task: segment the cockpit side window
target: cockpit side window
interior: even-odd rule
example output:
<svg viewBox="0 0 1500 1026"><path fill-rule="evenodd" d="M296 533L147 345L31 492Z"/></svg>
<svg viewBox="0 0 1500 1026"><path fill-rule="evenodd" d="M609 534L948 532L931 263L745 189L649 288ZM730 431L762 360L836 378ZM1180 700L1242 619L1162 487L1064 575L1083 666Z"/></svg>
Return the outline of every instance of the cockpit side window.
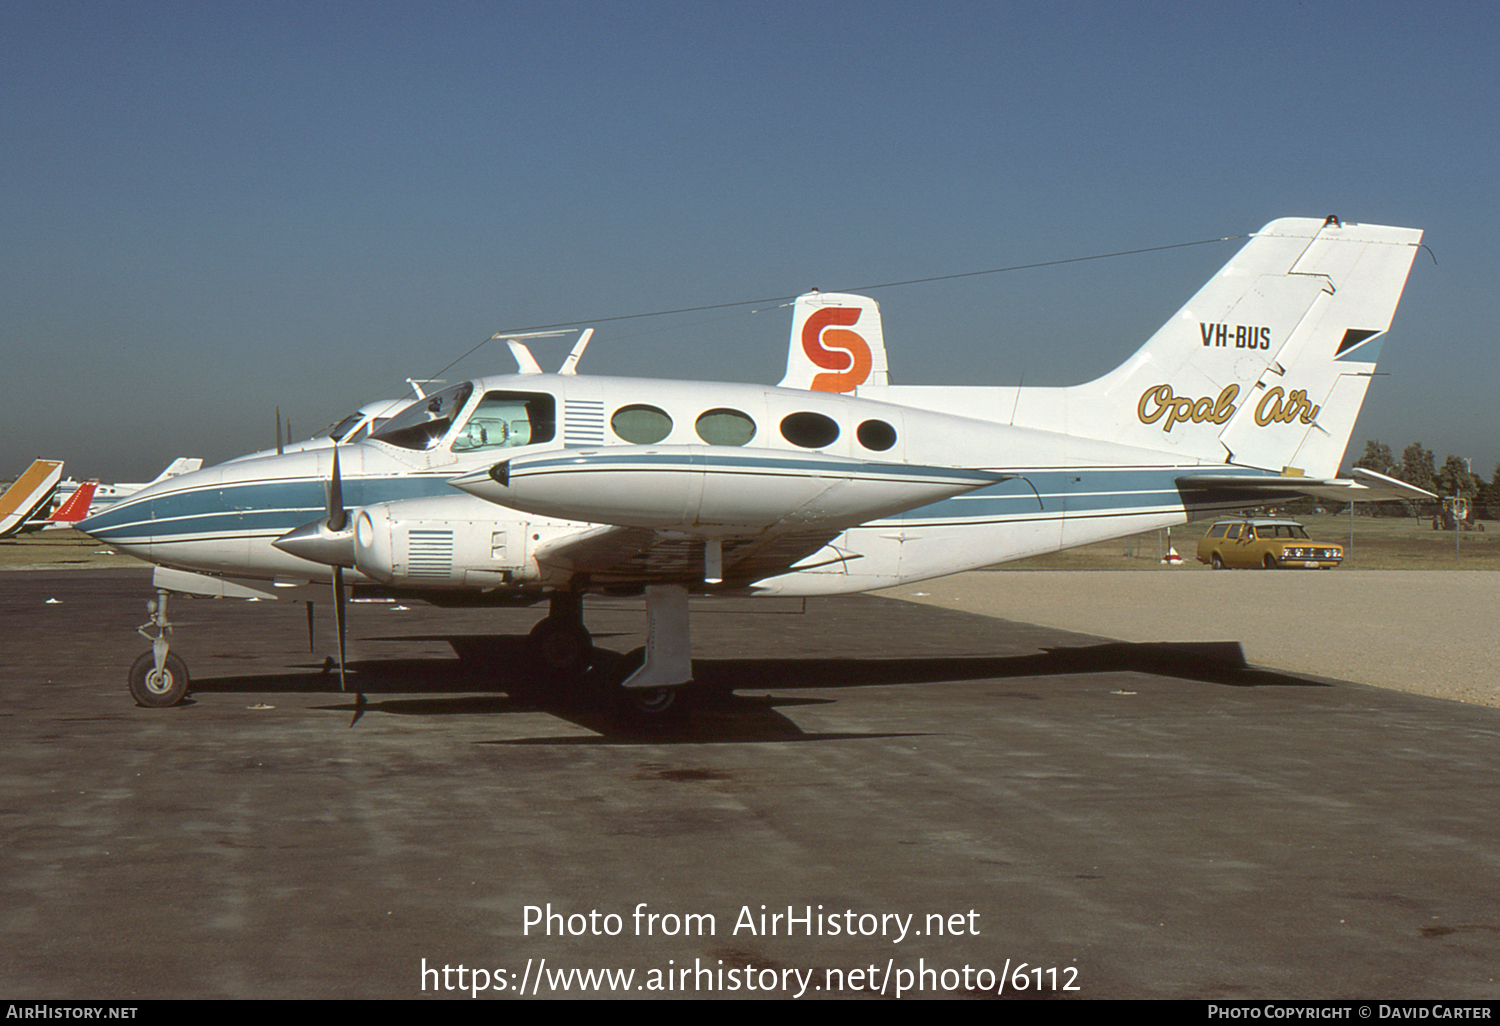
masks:
<svg viewBox="0 0 1500 1026"><path fill-rule="evenodd" d="M473 413L455 437L451 448L456 452L484 449L517 447L550 441L556 436L556 399L549 393L492 391L485 394Z"/></svg>
<svg viewBox="0 0 1500 1026"><path fill-rule="evenodd" d="M473 392L473 383L465 382L413 403L390 421L374 438L398 447L416 450L426 450L435 447L452 425L454 418L463 408Z"/></svg>

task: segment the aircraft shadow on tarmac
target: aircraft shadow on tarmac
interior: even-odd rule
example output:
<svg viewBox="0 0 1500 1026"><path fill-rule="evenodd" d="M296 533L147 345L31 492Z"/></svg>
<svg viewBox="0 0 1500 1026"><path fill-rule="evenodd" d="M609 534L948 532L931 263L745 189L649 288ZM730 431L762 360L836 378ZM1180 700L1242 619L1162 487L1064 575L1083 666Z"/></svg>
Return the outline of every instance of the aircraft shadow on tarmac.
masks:
<svg viewBox="0 0 1500 1026"><path fill-rule="evenodd" d="M889 659L823 658L695 659L690 716L644 717L618 700L618 690L600 682L624 676L617 670L625 656L598 648L594 665L580 682L545 684L524 636L439 635L365 639L370 641L449 642L459 659L379 658L349 661L349 688L361 697L321 708L351 712L351 726L372 713L419 716L490 715L543 711L595 732L587 737L513 739L488 743L511 744L627 743L649 738L653 743L674 742L829 740L909 734L807 733L776 710L780 707L834 703L834 698L735 694L740 690L810 690L1042 677L1130 671L1235 687L1328 686L1316 680L1247 666L1238 642L1184 643L1107 643L1047 649L1027 655ZM305 666L306 672L197 678L192 684L195 693L337 693L337 675L327 662Z"/></svg>

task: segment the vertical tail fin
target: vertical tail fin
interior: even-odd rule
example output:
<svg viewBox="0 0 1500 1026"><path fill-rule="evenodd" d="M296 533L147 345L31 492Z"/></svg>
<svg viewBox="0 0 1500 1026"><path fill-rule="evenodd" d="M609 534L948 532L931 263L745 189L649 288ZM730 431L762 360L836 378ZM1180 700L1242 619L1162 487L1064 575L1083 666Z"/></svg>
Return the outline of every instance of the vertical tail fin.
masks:
<svg viewBox="0 0 1500 1026"><path fill-rule="evenodd" d="M1422 236L1420 230L1348 223L1330 219L1286 218L1269 223L1124 365L1094 382L1066 390L1069 431L1199 458L1270 469L1296 468L1312 476L1333 476L1347 444L1374 369L1382 335L1389 328Z"/></svg>
<svg viewBox="0 0 1500 1026"><path fill-rule="evenodd" d="M873 299L849 294L814 292L798 297L795 302L786 374L779 387L805 389L851 394L862 385L885 386L889 381L879 306Z"/></svg>
<svg viewBox="0 0 1500 1026"><path fill-rule="evenodd" d="M49 525L71 526L87 516L96 490L99 485L99 481L82 482L48 519Z"/></svg>
<svg viewBox="0 0 1500 1026"><path fill-rule="evenodd" d="M200 469L204 460L200 458L194 458L178 457L171 463L155 478L147 484L155 484L167 479ZM278 429L280 424L278 411Z"/></svg>
<svg viewBox="0 0 1500 1026"><path fill-rule="evenodd" d="M0 497L0 538L11 536L20 532L27 521L40 510L51 497L61 477L63 461L37 459Z"/></svg>

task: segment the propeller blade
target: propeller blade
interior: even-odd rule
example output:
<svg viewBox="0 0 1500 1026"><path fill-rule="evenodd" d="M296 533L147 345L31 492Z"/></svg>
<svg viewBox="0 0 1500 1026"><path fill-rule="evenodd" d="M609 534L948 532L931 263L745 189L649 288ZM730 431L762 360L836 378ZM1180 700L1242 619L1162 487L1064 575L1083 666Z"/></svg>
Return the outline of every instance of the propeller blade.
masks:
<svg viewBox="0 0 1500 1026"><path fill-rule="evenodd" d="M278 405L275 409L276 427L276 451L278 455L284 454L284 447L282 431L282 424Z"/></svg>
<svg viewBox="0 0 1500 1026"><path fill-rule="evenodd" d="M333 566L334 615L337 637L340 691L346 691L345 665L346 657L346 619L345 596L343 585L342 567Z"/></svg>
<svg viewBox="0 0 1500 1026"><path fill-rule="evenodd" d="M347 524L347 511L343 505L341 479L339 464L338 446L333 446L333 462L327 492L328 514L327 522L329 530L335 532L342 531Z"/></svg>

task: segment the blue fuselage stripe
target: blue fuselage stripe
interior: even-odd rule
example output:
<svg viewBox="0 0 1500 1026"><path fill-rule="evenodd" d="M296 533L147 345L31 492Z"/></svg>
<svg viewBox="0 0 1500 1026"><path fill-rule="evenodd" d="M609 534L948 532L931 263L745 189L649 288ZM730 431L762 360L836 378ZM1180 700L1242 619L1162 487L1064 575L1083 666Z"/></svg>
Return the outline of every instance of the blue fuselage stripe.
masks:
<svg viewBox="0 0 1500 1026"><path fill-rule="evenodd" d="M1174 480L1188 471L1202 477L1202 468L1132 468L1113 468L970 471L955 469L954 474L1013 473L1015 478L885 518L872 525L931 526L1001 521L1143 514L1181 509L1184 501ZM161 543L225 537L277 537L316 518L326 507L323 482L306 479L225 484L122 500L82 523L83 531L109 544ZM344 505L349 508L455 493L445 478L431 474L346 479L343 483ZM766 469L767 460L745 460L746 469ZM829 466L800 460L800 468L828 471ZM912 476L932 473L933 468L911 467ZM786 467L799 467L799 461L787 460ZM1246 468L1232 468L1237 475L1245 476ZM558 470L568 463L558 460Z"/></svg>
<svg viewBox="0 0 1500 1026"><path fill-rule="evenodd" d="M80 530L104 542L119 544L181 540L225 536L278 536L306 523L326 510L324 483L312 479L245 482L207 486L120 501L80 524ZM344 505L351 509L380 503L432 496L457 494L444 477L403 475L386 477L345 479L342 483Z"/></svg>

